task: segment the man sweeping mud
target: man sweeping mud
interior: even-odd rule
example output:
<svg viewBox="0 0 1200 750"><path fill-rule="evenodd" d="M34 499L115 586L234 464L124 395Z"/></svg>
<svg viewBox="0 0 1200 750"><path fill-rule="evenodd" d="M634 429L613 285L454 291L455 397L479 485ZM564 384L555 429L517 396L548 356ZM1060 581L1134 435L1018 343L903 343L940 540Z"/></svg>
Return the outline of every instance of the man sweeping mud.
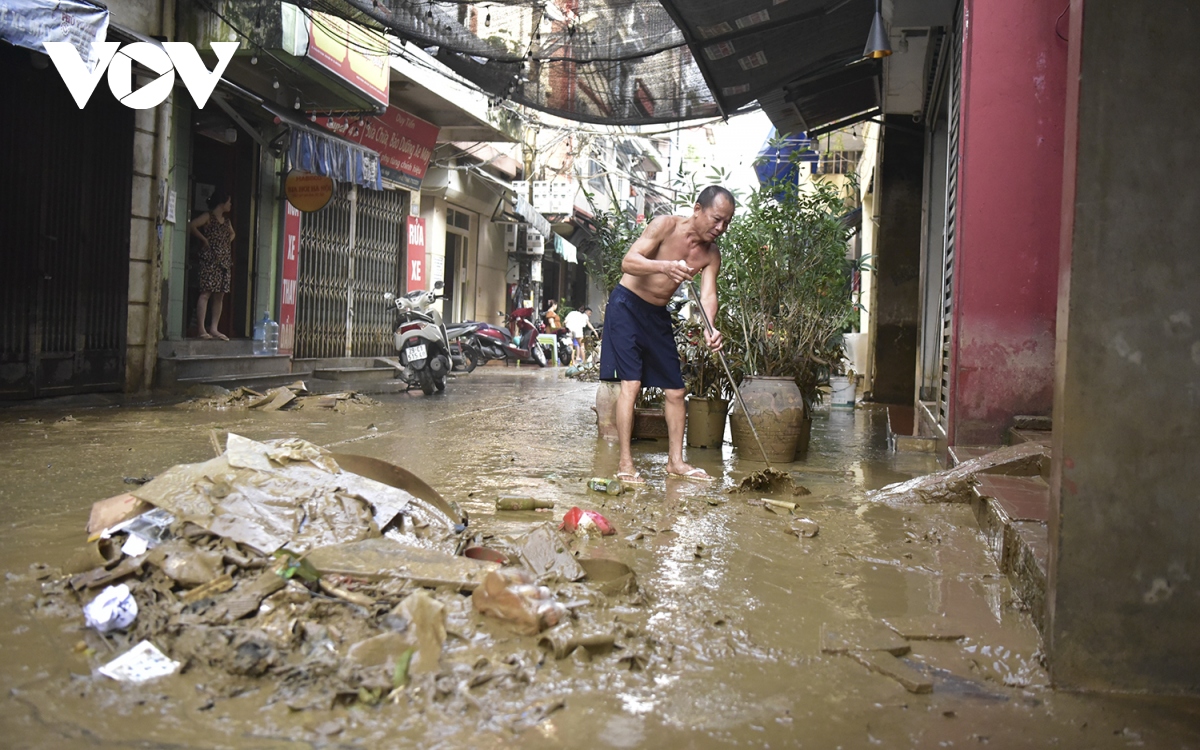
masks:
<svg viewBox="0 0 1200 750"><path fill-rule="evenodd" d="M668 476L711 482L712 476L683 462L682 448L685 419L685 393L670 315L665 307L678 288L703 270L701 281L701 304L710 321L715 319L718 306L716 277L720 269L720 253L715 241L727 230L735 209L734 196L725 188L713 185L701 191L690 217L664 216L654 219L622 259L622 279L612 293L605 315L604 344L601 350L600 379L622 384L615 411L620 453L617 478L628 484L645 483L633 464L630 445L636 397L642 387L661 387L665 392L664 407L668 430ZM706 342L712 350L719 351L723 342L719 330L706 330Z"/></svg>

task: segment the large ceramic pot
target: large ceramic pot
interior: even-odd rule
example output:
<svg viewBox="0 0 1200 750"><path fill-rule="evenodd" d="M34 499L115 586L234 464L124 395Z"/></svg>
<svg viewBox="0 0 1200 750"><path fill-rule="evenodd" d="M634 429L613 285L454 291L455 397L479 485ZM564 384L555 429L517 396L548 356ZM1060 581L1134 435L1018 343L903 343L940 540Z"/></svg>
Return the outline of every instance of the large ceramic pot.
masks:
<svg viewBox="0 0 1200 750"><path fill-rule="evenodd" d="M610 442L615 442L618 438L616 419L616 406L620 391L620 384L616 382L600 381L597 387L595 409L597 416L598 432L600 437Z"/></svg>
<svg viewBox="0 0 1200 750"><path fill-rule="evenodd" d="M689 447L703 448L720 446L724 436L728 406L728 401L723 399L689 396L687 403L687 417L686 442Z"/></svg>
<svg viewBox="0 0 1200 750"><path fill-rule="evenodd" d="M792 377L747 376L740 386L740 391L768 458L772 463L790 463L806 455L811 424L802 395ZM730 428L732 441L740 456L752 460L763 460L745 415L735 401L730 413Z"/></svg>

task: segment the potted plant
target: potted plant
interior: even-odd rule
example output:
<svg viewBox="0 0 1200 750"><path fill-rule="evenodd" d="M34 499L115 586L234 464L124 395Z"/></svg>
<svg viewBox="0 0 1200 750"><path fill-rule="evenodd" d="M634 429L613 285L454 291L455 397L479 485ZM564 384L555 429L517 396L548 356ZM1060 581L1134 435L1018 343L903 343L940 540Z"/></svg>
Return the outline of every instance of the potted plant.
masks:
<svg viewBox="0 0 1200 750"><path fill-rule="evenodd" d="M689 447L718 447L723 440L729 402L727 398L729 385L723 369L717 357L706 344L703 325L697 322L689 321L680 326L676 334L676 340L680 355L682 373L688 393L686 442Z"/></svg>
<svg viewBox="0 0 1200 750"><path fill-rule="evenodd" d="M717 325L726 338L726 355L770 460L788 463L807 452L810 407L820 399L819 384L828 377L829 369L840 360L843 329L854 308L847 284L848 229L841 220L848 203L841 187L825 182L798 184L779 181L764 183L748 197L722 242L722 271L718 280L721 303ZM729 419L734 446L755 446L744 413L735 407Z"/></svg>

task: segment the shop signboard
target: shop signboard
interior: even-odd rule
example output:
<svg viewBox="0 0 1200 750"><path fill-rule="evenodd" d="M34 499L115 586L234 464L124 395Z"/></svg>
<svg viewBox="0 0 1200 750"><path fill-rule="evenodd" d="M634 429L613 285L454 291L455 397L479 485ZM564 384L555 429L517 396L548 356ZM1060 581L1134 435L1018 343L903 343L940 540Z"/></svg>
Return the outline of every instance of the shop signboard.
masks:
<svg viewBox="0 0 1200 750"><path fill-rule="evenodd" d="M318 118L317 122L328 130L377 152L380 158L380 166L384 178L415 191L419 190L437 141L439 127L395 107L389 107L385 113L376 117L358 117Z"/></svg>
<svg viewBox="0 0 1200 750"><path fill-rule="evenodd" d="M425 219L410 216L406 218L407 236L406 267L406 281L405 292L426 289L427 279L425 236Z"/></svg>
<svg viewBox="0 0 1200 750"><path fill-rule="evenodd" d="M307 52L309 58L340 78L346 81L378 103L381 108L388 106L389 98L390 66L387 40L382 35L335 16L315 11L309 14L309 41Z"/></svg>
<svg viewBox="0 0 1200 750"><path fill-rule="evenodd" d="M279 354L292 354L294 347L301 219L301 212L290 203L285 202L285 213L283 237L283 260L281 272L279 325Z"/></svg>
<svg viewBox="0 0 1200 750"><path fill-rule="evenodd" d="M294 169L289 171L285 179L284 190L289 205L303 212L315 212L326 206L333 196L334 184L331 176L316 174L301 170Z"/></svg>

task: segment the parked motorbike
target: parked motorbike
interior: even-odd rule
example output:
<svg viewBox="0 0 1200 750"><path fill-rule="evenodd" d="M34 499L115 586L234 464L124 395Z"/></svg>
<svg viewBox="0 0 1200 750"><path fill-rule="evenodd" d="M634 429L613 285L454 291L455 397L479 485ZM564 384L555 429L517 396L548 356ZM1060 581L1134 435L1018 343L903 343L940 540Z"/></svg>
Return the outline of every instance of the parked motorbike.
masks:
<svg viewBox="0 0 1200 750"><path fill-rule="evenodd" d="M452 365L454 370L460 370L470 373L478 366L486 363L487 359L483 354L478 339L478 331L484 324L472 321L467 321L446 327L447 338L449 342Z"/></svg>
<svg viewBox="0 0 1200 750"><path fill-rule="evenodd" d="M415 290L399 297L388 293L385 298L394 302L399 314L399 321L394 334L394 341L403 369L400 377L411 387L420 387L425 396L444 390L446 374L452 369L451 349L441 314L434 306L444 285L438 280L433 291Z"/></svg>
<svg viewBox="0 0 1200 750"><path fill-rule="evenodd" d="M506 329L497 327L482 321L468 321L469 324L476 327L473 335L475 347L480 359L476 365L481 365L493 360L504 360L508 358L507 348L512 339L512 334Z"/></svg>
<svg viewBox="0 0 1200 750"><path fill-rule="evenodd" d="M506 343L505 348L508 358L522 363L533 363L541 367L547 366L548 358L544 349L538 342L537 338L539 333L533 321L534 309L527 307L514 309L504 320L512 332L512 340Z"/></svg>

